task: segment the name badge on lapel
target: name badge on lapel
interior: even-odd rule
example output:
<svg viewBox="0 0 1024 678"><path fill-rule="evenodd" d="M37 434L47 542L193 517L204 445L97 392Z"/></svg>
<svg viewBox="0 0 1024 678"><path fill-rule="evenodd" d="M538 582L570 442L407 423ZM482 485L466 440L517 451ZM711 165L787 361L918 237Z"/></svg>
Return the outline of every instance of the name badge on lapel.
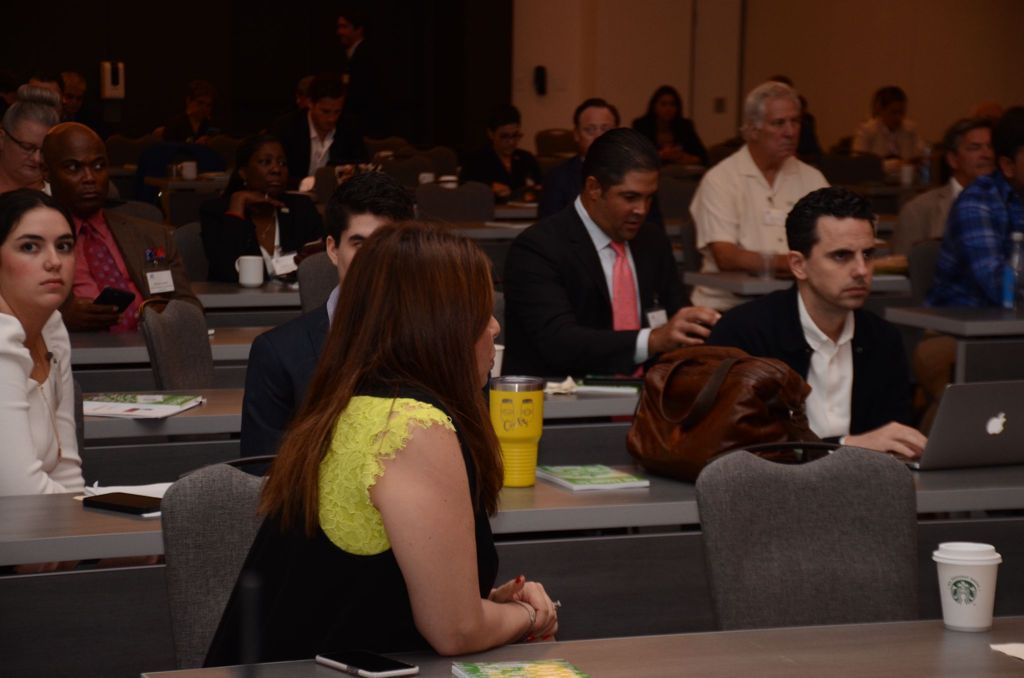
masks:
<svg viewBox="0 0 1024 678"><path fill-rule="evenodd" d="M146 263L145 272L150 295L175 292L175 287L172 274L166 262L166 256L163 248L146 249L145 254Z"/></svg>

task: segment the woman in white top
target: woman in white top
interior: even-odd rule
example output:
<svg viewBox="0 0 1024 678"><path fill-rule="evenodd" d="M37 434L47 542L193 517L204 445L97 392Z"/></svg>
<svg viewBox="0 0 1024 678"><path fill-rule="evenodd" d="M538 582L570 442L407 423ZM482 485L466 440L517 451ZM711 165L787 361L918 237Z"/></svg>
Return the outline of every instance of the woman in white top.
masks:
<svg viewBox="0 0 1024 678"><path fill-rule="evenodd" d="M76 438L69 336L57 309L71 290L75 262L73 232L68 218L48 195L29 189L21 189L0 195L0 436L0 496L82 491L84 484Z"/></svg>

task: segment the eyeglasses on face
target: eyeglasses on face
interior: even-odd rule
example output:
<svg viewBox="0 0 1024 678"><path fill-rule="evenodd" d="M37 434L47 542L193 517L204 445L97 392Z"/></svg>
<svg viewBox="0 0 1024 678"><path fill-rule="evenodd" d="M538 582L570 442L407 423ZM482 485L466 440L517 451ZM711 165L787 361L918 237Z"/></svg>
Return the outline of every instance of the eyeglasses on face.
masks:
<svg viewBox="0 0 1024 678"><path fill-rule="evenodd" d="M18 139L11 133L9 129L4 126L2 128L5 135L9 138L27 155L33 155L41 152L41 147L37 145L22 141Z"/></svg>

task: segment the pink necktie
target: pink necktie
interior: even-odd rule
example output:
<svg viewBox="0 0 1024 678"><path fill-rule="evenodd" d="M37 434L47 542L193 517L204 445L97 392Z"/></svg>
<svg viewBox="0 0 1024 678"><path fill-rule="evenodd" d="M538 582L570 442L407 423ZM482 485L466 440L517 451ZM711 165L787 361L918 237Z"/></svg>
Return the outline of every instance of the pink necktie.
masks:
<svg viewBox="0 0 1024 678"><path fill-rule="evenodd" d="M624 243L613 242L609 243L616 255L612 277L612 296L613 330L640 330L639 314L637 304L635 280L626 253Z"/></svg>
<svg viewBox="0 0 1024 678"><path fill-rule="evenodd" d="M85 239L85 252L91 274L97 285L101 290L107 286L132 291L131 283L127 280L118 267L114 258L108 247L103 241L95 227L90 222L83 222L80 233ZM119 322L110 328L112 333L136 331L138 323L136 315L140 300L137 294L135 299L132 303L120 317Z"/></svg>

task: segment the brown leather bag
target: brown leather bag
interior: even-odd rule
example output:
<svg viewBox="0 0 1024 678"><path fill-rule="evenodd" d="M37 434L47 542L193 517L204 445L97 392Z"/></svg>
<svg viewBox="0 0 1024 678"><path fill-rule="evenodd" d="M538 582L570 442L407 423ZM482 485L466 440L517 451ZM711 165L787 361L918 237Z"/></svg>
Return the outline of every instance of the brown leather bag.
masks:
<svg viewBox="0 0 1024 678"><path fill-rule="evenodd" d="M627 448L643 467L656 474L692 481L713 457L727 451L764 443L820 440L809 428L803 405L811 389L796 372L780 360L754 357L736 348L698 346L684 348L665 354L648 370L635 417L627 438Z"/></svg>

